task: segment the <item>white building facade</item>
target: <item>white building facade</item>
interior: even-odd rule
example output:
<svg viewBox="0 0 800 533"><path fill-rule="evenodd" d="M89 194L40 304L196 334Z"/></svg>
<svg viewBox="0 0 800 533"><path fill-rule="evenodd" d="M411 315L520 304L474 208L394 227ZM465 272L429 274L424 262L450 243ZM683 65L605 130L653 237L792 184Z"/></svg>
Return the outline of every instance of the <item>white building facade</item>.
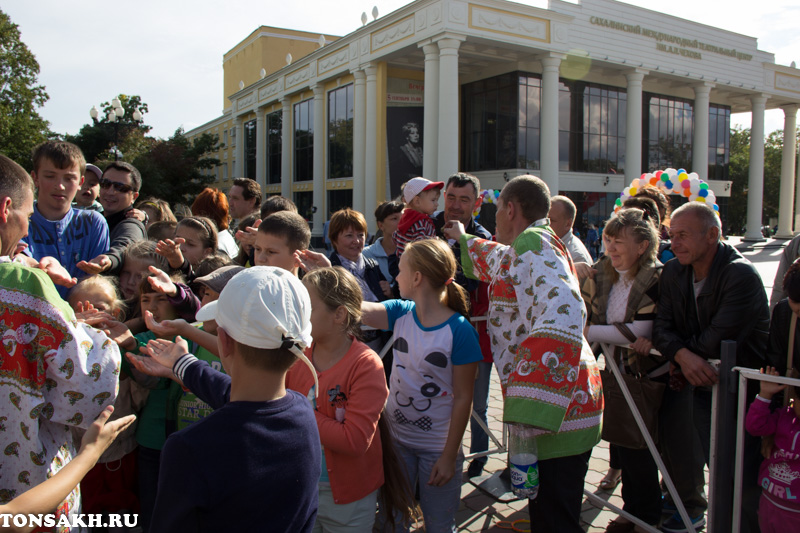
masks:
<svg viewBox="0 0 800 533"><path fill-rule="evenodd" d="M293 199L312 223L315 237L332 211L348 205L365 214L374 232L374 210L379 203L398 194L400 184L415 174L442 181L458 170L478 175L484 188L498 189L512 176L529 173L541 176L553 191L571 196L579 208L578 228L607 218L624 186L644 172L672 167L697 172L716 194L723 214L730 188L727 173L731 113L752 112L747 238L760 238L763 193L764 111L780 107L785 111L785 150L782 165L779 236L791 236L794 228L794 197L800 193L794 182L796 114L800 100L800 70L774 64L774 55L757 49L757 39L610 0L585 0L578 4L551 0L547 10L498 0L418 0L322 47L228 96L233 105L224 115L233 121L237 143L231 149L232 176L246 176L258 180L266 194L279 194Z"/></svg>

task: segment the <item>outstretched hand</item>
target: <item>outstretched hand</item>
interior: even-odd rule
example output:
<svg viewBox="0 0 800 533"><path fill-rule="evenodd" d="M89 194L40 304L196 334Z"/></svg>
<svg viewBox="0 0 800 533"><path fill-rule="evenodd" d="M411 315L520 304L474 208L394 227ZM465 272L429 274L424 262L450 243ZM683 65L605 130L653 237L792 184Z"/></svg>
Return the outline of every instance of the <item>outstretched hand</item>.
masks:
<svg viewBox="0 0 800 533"><path fill-rule="evenodd" d="M77 267L91 275L97 275L109 269L112 265L111 260L107 255L102 254L88 261L81 261L76 264Z"/></svg>
<svg viewBox="0 0 800 533"><path fill-rule="evenodd" d="M176 269L180 268L183 264L184 258L179 245L186 243L184 238L177 238L173 240L171 239L161 240L157 242L156 249L156 253L166 258L171 268Z"/></svg>
<svg viewBox="0 0 800 533"><path fill-rule="evenodd" d="M154 319L153 314L149 311L145 311L143 315L146 327L150 331L158 337L171 337L179 335L188 324L184 319L164 320L159 322Z"/></svg>
<svg viewBox="0 0 800 533"><path fill-rule="evenodd" d="M143 373L151 376L169 378L175 379L171 368L167 368L155 360L151 357L137 355L130 352L126 352L126 356L135 369Z"/></svg>
<svg viewBox="0 0 800 533"><path fill-rule="evenodd" d="M177 286L172 281L167 273L156 267L151 265L148 268L151 274L148 278L151 287L157 292L171 297L177 295Z"/></svg>
<svg viewBox="0 0 800 533"><path fill-rule="evenodd" d="M244 231L239 230L235 234L235 239L243 246L250 247L254 246L259 227L262 221L259 219L251 226L246 227Z"/></svg>
<svg viewBox="0 0 800 533"><path fill-rule="evenodd" d="M161 365L171 370L178 359L189 352L188 348L188 344L182 337L178 336L174 342L163 339L156 339L150 340L146 346L140 348L140 351L148 355Z"/></svg>
<svg viewBox="0 0 800 533"><path fill-rule="evenodd" d="M70 288L77 284L77 279L71 276L69 272L64 268L58 260L52 257L43 257L39 262L39 268L45 272L55 284Z"/></svg>
<svg viewBox="0 0 800 533"><path fill-rule="evenodd" d="M105 450L109 447L119 434L129 427L136 420L136 415L129 415L108 423L108 420L114 410L113 406L107 406L100 414L83 436L79 452L81 454L85 453L93 456L95 461L100 457Z"/></svg>
<svg viewBox="0 0 800 533"><path fill-rule="evenodd" d="M324 254L307 250L299 250L295 252L295 259L299 262L301 267L307 272L309 272L320 268L331 267L331 262Z"/></svg>

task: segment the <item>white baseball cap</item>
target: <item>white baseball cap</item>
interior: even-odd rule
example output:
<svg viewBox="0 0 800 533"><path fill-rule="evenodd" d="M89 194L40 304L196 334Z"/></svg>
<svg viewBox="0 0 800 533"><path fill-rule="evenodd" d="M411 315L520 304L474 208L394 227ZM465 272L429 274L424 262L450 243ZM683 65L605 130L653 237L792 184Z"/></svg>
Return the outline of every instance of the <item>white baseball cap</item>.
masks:
<svg viewBox="0 0 800 533"><path fill-rule="evenodd" d="M422 192L434 188L442 189L444 186L444 182L433 182L422 177L414 177L406 183L403 189L403 195L406 203L410 203L412 199Z"/></svg>
<svg viewBox="0 0 800 533"><path fill-rule="evenodd" d="M219 299L202 307L195 316L198 321L215 320L236 342L257 348L266 349L285 348L302 357L303 351L311 344L310 301L307 290L296 276L285 270L276 267L256 266L241 271L229 280L221 292Z"/></svg>
<svg viewBox="0 0 800 533"><path fill-rule="evenodd" d="M98 180L103 178L102 177L102 170L98 167L92 164L88 163L86 165L86 171L90 171L92 172L97 176Z"/></svg>

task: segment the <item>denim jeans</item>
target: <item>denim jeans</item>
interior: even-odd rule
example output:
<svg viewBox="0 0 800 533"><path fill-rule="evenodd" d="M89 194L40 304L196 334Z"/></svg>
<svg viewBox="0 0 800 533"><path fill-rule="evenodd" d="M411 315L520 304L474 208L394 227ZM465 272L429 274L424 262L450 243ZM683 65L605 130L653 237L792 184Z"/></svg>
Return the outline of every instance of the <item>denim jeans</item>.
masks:
<svg viewBox="0 0 800 533"><path fill-rule="evenodd" d="M410 487L414 487L419 482L420 503L427 533L456 533L456 513L459 509L461 493L461 476L463 469L464 457L460 450L457 458L453 477L446 485L439 487L428 485L428 481L432 470L441 453L408 448L398 443L394 444L403 463ZM398 524L397 531L409 532L409 528L405 525Z"/></svg>
<svg viewBox="0 0 800 533"><path fill-rule="evenodd" d="M488 427L487 416L488 403L492 369L495 364L482 361L478 362L478 369L477 378L474 385L473 404L473 410ZM472 416L470 420L471 439L470 446L470 453L482 452L488 450L489 440L489 436L480 426ZM487 457L474 458L473 461L484 466L487 462Z"/></svg>

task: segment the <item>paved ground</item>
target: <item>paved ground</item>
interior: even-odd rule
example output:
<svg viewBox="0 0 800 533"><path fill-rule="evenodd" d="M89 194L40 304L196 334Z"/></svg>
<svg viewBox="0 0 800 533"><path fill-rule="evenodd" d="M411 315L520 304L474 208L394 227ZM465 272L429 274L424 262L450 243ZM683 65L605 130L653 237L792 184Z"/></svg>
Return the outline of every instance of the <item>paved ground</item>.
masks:
<svg viewBox="0 0 800 533"><path fill-rule="evenodd" d="M462 501L457 517L458 530L472 532L487 531L492 532L509 531L508 527L503 528L498 522L529 518L525 501L500 502L469 483L465 474L462 489ZM781 251L786 241L770 240L760 243L742 243L739 238L734 237L730 240L758 269L764 283L766 292L770 294ZM597 485L608 470L608 444L602 441L593 451L586 479L586 489L596 493L613 504L622 508L621 485L611 494L597 490ZM609 521L615 518L616 514L609 510L600 508L584 499L582 518L584 529L589 532L604 532ZM496 373L494 373L488 414L490 427L498 438L502 433L502 404L500 388ZM506 455L499 453L489 457L486 470L489 473L501 470L506 466ZM464 441L467 448L469 443L469 427Z"/></svg>

